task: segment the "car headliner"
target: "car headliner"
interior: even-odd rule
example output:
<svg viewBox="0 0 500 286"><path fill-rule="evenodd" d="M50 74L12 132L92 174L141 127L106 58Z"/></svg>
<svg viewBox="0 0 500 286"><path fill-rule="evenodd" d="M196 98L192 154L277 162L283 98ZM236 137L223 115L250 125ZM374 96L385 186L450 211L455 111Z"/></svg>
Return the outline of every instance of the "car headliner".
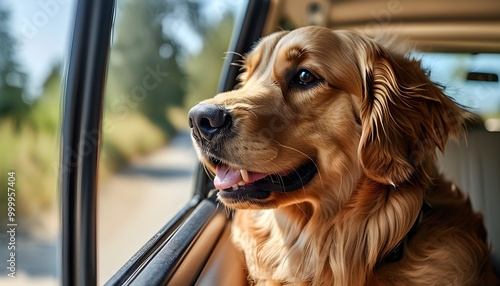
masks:
<svg viewBox="0 0 500 286"><path fill-rule="evenodd" d="M327 26L334 29L346 29L355 30L371 36L381 32L387 35L396 34L413 41L419 50L437 52L500 53L500 0L422 0L416 1L406 0L275 0L271 2L271 13L268 17L269 21L266 26L265 35L274 32L281 23L287 23L294 28L309 25L316 25Z"/></svg>

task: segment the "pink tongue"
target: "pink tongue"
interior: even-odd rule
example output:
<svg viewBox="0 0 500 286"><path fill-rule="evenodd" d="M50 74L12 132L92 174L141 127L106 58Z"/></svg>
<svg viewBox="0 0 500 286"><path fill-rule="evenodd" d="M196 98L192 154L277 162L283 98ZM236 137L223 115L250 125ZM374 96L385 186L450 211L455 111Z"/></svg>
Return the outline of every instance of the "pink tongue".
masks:
<svg viewBox="0 0 500 286"><path fill-rule="evenodd" d="M239 170L230 169L227 166L219 165L216 168L216 175L214 179L214 185L217 189L221 190L229 188L233 185L238 183L238 182L242 180L241 175Z"/></svg>
<svg viewBox="0 0 500 286"><path fill-rule="evenodd" d="M232 169L226 166L222 165L218 165L216 168L216 174L214 180L214 185L217 189L221 190L230 188L234 185L243 180L241 176L240 170ZM267 176L267 174L261 173L252 172L248 172L248 180L250 181L245 183L251 183Z"/></svg>

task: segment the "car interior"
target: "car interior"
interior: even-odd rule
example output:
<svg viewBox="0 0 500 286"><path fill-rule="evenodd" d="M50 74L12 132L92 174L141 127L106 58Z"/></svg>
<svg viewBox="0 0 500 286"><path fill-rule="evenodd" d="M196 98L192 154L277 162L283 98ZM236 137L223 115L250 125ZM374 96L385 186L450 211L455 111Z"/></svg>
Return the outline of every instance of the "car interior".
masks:
<svg viewBox="0 0 500 286"><path fill-rule="evenodd" d="M496 0L469 1L465 0L424 0L420 1L402 0L271 0L267 1L249 1L245 14L236 25L229 51L245 54L258 38L283 29L288 30L309 25L319 25L334 29L353 30L371 36L397 36L397 41L407 41L416 49L412 56L421 59L432 80L446 86L445 91L459 103L468 107L479 115L480 119L467 126L465 138L449 143L444 154L438 154L438 159L442 172L468 194L475 210L482 213L491 244L495 273L500 274L500 89L498 78L500 71L500 2ZM246 279L242 258L229 241L231 222L230 215L218 207L211 182L200 166L193 201L169 222L108 281L105 285L245 285ZM230 90L236 85L237 67L231 66L232 61L238 60L237 56L232 54L226 60L219 86L220 91Z"/></svg>

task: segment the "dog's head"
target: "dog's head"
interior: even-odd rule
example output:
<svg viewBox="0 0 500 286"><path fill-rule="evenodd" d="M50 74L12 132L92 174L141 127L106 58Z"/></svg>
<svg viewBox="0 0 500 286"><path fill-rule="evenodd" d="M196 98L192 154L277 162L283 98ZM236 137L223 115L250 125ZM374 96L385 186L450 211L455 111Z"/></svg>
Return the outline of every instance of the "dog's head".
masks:
<svg viewBox="0 0 500 286"><path fill-rule="evenodd" d="M214 183L219 192L219 198L225 205L235 208L273 208L303 202L336 204L349 198L362 177L387 185L399 185L421 173L425 161L434 157L436 147L442 150L449 136L457 134L462 126L465 111L459 107L428 79L419 62L389 50L373 40L353 32L331 30L319 27L307 27L288 32L279 32L266 37L246 56L238 89L217 95L193 107L189 114L192 135L199 157L208 170L215 175Z"/></svg>

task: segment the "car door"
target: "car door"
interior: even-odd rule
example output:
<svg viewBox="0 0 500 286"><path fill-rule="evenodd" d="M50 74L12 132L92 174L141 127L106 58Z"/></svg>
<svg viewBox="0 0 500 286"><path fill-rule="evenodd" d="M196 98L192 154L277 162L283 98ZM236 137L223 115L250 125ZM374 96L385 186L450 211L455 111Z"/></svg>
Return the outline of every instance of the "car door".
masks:
<svg viewBox="0 0 500 286"><path fill-rule="evenodd" d="M498 25L498 6L492 1L485 0L483 5L472 5L462 2L458 5L448 3L396 1L264 1L250 0L247 5L244 15L236 25L229 54L225 62L218 91L229 91L236 85L237 67L231 65L237 53L244 55L261 36L271 33L279 28L288 29L313 24L326 26L336 29L352 29L372 35L378 30L383 30L390 34L394 32L407 32L420 48L426 52L467 53L500 53L499 41L494 32ZM62 173L63 236L62 247L63 285L92 285L96 283L96 213L97 171L100 134L95 130L101 130L103 93L114 5L113 1L79 1L70 65L66 82L65 124L63 134L63 163L66 168ZM228 241L231 219L218 207L212 182L200 165L196 171L196 181L192 199L174 218L169 221L107 281L105 285L236 285L245 283L245 273L241 258ZM469 181L483 183L488 180L488 188L483 191L494 199L498 197L498 181L489 173L498 171L493 163L487 170L489 179L485 179L473 172ZM481 159L499 155L494 143L498 136L489 134L488 145L491 150L482 150ZM498 245L498 231L494 211L489 209L489 231L495 235L493 245ZM477 170L475 157L459 164L470 164L470 169ZM456 159L467 150L449 151L451 158ZM446 157L442 164L449 171L451 165L457 165L456 160L446 164ZM86 150L86 156L77 156L82 150Z"/></svg>

